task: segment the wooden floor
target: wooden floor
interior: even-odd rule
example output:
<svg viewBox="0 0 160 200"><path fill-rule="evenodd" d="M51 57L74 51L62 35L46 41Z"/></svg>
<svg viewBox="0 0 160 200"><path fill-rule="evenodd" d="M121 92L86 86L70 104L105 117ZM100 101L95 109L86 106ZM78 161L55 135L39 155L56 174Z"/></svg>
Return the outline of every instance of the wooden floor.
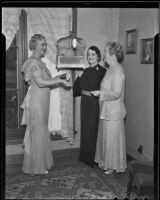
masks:
<svg viewBox="0 0 160 200"><path fill-rule="evenodd" d="M22 167L23 159L23 154L17 154L19 155L15 155L7 156L5 161L6 165L5 166L5 170L6 174L11 173L13 173L20 172ZM54 162L59 162L60 160L71 159L78 159L79 153L79 148L76 148L72 149L58 150L54 150L53 152L53 156Z"/></svg>
<svg viewBox="0 0 160 200"><path fill-rule="evenodd" d="M23 154L20 154L18 155L7 156L6 158L5 173L7 174L20 172L22 167L23 159ZM58 150L54 150L53 153L53 158L55 163L61 163L62 160L63 162L64 164L64 160L68 160L69 159L73 160L74 159L78 159L79 155L79 148L75 148L73 149ZM127 155L127 161L133 160L133 158L131 156Z"/></svg>

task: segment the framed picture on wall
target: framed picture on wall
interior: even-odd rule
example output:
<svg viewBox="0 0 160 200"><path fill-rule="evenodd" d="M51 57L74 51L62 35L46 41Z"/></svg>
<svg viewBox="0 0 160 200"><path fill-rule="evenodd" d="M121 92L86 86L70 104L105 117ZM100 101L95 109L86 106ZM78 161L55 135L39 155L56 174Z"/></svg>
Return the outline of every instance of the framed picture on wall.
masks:
<svg viewBox="0 0 160 200"><path fill-rule="evenodd" d="M137 46L137 29L134 29L126 31L126 54L136 54Z"/></svg>
<svg viewBox="0 0 160 200"><path fill-rule="evenodd" d="M153 45L154 42L153 38L148 38L146 39L141 39L141 42L140 55L141 56L140 61L141 64L153 64L153 48L154 50Z"/></svg>

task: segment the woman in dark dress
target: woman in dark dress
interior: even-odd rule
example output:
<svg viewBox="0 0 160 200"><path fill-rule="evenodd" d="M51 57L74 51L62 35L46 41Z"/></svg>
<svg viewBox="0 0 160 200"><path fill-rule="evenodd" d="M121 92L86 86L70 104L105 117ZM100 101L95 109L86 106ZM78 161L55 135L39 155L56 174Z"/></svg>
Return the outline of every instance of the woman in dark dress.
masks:
<svg viewBox="0 0 160 200"><path fill-rule="evenodd" d="M85 69L82 75L76 79L73 88L73 93L74 97L79 96L81 96L81 130L80 149L79 160L91 166L92 167L94 167L94 161L96 145L97 135L98 130L99 112L99 100L98 98L93 96L90 92L91 91L100 89L100 84L105 74L106 70L99 63L101 59L101 54L99 49L95 46L92 46L88 48L87 55L87 60L89 64L89 67Z"/></svg>

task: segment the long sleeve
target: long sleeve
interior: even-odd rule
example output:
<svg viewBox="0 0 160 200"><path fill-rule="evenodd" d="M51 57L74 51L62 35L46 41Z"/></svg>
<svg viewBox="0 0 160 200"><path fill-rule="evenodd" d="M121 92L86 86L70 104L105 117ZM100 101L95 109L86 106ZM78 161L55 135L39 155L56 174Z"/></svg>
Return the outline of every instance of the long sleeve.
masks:
<svg viewBox="0 0 160 200"><path fill-rule="evenodd" d="M104 76L106 71L105 68L104 68L98 64L97 65L93 67L89 67L84 70L82 75L75 80L73 87L73 95L74 97L79 96L81 96L81 91L84 90L89 91L98 90L100 89L100 85L101 81L102 80Z"/></svg>
<svg viewBox="0 0 160 200"><path fill-rule="evenodd" d="M100 91L100 101L112 101L118 99L121 95L122 90L124 86L124 82L125 78L124 74L117 72L113 75L111 85L111 88L110 89L106 89L102 91Z"/></svg>
<svg viewBox="0 0 160 200"><path fill-rule="evenodd" d="M73 87L73 95L74 97L81 96L81 89L80 85L81 79L79 76L75 81Z"/></svg>

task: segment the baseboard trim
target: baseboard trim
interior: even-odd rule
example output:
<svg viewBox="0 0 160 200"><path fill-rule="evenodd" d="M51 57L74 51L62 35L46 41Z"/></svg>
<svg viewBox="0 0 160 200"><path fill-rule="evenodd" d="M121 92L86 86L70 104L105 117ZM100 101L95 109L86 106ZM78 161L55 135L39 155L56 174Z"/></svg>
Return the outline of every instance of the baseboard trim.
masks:
<svg viewBox="0 0 160 200"><path fill-rule="evenodd" d="M152 159L149 155L141 154L138 152L137 151L135 148L135 146L134 148L131 144L127 144L126 147L127 154L134 158L135 159L141 161L152 161Z"/></svg>

